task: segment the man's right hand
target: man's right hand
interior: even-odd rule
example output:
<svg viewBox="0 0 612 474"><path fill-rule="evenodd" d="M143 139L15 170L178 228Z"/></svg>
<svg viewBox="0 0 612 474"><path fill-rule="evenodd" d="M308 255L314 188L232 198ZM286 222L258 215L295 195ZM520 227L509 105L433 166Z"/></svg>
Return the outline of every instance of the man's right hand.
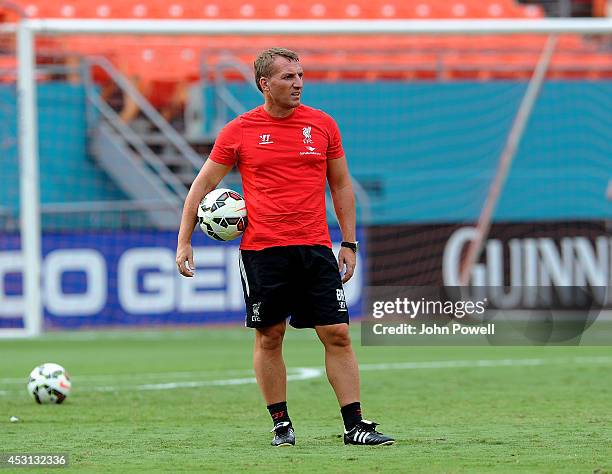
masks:
<svg viewBox="0 0 612 474"><path fill-rule="evenodd" d="M193 277L194 275L195 267L193 259L193 250L191 244L180 245L180 243L177 247L176 261L178 268L180 274L186 277Z"/></svg>

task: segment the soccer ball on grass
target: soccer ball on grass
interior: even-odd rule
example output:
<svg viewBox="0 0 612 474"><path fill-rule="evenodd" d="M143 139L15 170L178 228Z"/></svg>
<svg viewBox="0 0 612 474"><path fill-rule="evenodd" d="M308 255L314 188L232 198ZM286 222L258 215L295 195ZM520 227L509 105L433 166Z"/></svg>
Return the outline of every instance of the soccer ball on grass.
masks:
<svg viewBox="0 0 612 474"><path fill-rule="evenodd" d="M45 363L32 370L28 381L27 388L28 392L35 400L39 404L62 404L71 391L71 384L70 377L63 367L54 363Z"/></svg>
<svg viewBox="0 0 612 474"><path fill-rule="evenodd" d="M203 232L211 238L216 240L223 241L233 240L241 235L246 228L248 222L245 202L240 194L230 189L221 188L212 191L203 198L198 208L198 222Z"/></svg>

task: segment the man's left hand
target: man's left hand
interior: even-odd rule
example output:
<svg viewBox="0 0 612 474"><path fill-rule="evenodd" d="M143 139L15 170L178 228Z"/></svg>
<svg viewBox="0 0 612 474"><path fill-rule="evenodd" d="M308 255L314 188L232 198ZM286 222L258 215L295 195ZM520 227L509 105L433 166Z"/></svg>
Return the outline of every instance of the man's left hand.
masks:
<svg viewBox="0 0 612 474"><path fill-rule="evenodd" d="M341 247L338 256L339 271L342 273L344 270L344 274L342 278L342 283L346 283L353 275L356 265L356 253L352 250L345 247Z"/></svg>

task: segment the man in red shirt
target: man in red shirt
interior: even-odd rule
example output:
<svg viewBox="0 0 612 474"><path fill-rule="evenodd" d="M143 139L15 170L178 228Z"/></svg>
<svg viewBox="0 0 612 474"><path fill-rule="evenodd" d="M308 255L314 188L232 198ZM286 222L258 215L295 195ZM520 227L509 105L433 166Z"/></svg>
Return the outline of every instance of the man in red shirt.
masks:
<svg viewBox="0 0 612 474"><path fill-rule="evenodd" d="M180 273L187 277L193 276L194 262L190 241L196 223L197 209L202 197L213 190L235 164L241 174L249 222L240 245L240 266L247 312L245 325L256 329L254 348L254 366L256 377L274 424L273 446L295 445L295 436L286 403L286 370L282 355L282 344L288 316L291 325L297 328L314 328L325 349L326 373L339 402L345 427L344 444L391 445L395 440L376 431L377 424L361 418L358 364L352 349L348 325L349 320L342 284L353 276L357 253L355 200L339 130L334 120L324 112L301 104L303 71L296 53L282 48L272 48L261 53L255 61L256 84L264 96L264 104L238 117L226 125L217 138L211 154L195 180L185 201L179 234L176 260ZM329 184L343 239L337 262L332 252L325 208L325 191L326 179Z"/></svg>

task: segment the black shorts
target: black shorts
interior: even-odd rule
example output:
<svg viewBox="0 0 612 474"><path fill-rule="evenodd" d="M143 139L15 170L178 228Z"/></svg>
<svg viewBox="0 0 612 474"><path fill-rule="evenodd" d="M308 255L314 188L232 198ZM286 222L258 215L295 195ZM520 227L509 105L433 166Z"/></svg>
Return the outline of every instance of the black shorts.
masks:
<svg viewBox="0 0 612 474"><path fill-rule="evenodd" d="M240 250L240 268L246 307L246 326L254 328L272 326L290 317L290 325L296 328L312 328L316 326L336 324L349 322L348 311L336 258L330 248L319 245L314 246L298 245L299 246L273 247L258 251Z"/></svg>

